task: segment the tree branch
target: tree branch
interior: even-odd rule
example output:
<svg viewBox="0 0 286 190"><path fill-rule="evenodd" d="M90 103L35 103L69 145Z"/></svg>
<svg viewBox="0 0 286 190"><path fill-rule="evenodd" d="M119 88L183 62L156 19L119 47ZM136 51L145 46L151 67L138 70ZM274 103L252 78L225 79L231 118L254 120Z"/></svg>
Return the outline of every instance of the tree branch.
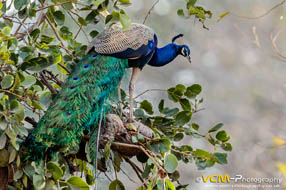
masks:
<svg viewBox="0 0 286 190"><path fill-rule="evenodd" d="M19 33L20 29L23 26L21 25L25 25L25 22L26 18L25 18L16 30L14 34L14 35L17 39L21 41L22 40L23 40L25 36L33 31L33 30L41 25L45 19L45 16L46 14L42 12L38 18L36 23L31 26L30 27L26 29L26 33Z"/></svg>
<svg viewBox="0 0 286 190"><path fill-rule="evenodd" d="M57 76L56 74L56 76L51 72L47 70L43 70L43 72L44 74L48 74L48 76L46 75L46 78L50 80L51 80L57 84L57 85L62 86L63 82L58 79Z"/></svg>
<svg viewBox="0 0 286 190"><path fill-rule="evenodd" d="M152 11L159 2L161 0L157 0L152 6L149 10L147 14L144 19L143 23L144 25L148 17L151 13Z"/></svg>
<svg viewBox="0 0 286 190"><path fill-rule="evenodd" d="M281 32L281 30L279 30L274 36L271 32L270 39L272 43L272 47L274 50L274 51L279 58L283 61L285 62L286 60L286 56L282 54L278 47L276 43L276 41L279 36Z"/></svg>
<svg viewBox="0 0 286 190"><path fill-rule="evenodd" d="M230 13L237 17L247 19L258 19L263 17L267 15L271 12L284 4L285 4L286 0L284 0L282 1L271 8L264 13L258 16L253 17L243 16L237 15L233 13Z"/></svg>
<svg viewBox="0 0 286 190"><path fill-rule="evenodd" d="M76 39L80 31L82 31L86 38L89 44L90 42L90 41L88 37L88 36L84 30L83 31L82 25L79 24L74 18L71 13L75 14L75 13L69 10L68 10L64 7L63 7L71 17L74 22L79 26L79 30L75 36L74 39Z"/></svg>
<svg viewBox="0 0 286 190"><path fill-rule="evenodd" d="M37 12L48 8L50 7L59 6L70 3L72 3L72 1L65 1L67 2L55 3L57 4L48 5L44 7L42 7L36 10Z"/></svg>
<svg viewBox="0 0 286 190"><path fill-rule="evenodd" d="M64 49L68 55L69 54L74 60L75 58L72 54L65 46L59 35L56 30L56 29L47 16L45 14L45 18L53 31L56 37L60 43L60 47ZM58 64L61 66L63 65Z"/></svg>
<svg viewBox="0 0 286 190"><path fill-rule="evenodd" d="M56 94L60 91L58 91L52 87L52 86L47 80L45 77L44 73L42 72L40 72L40 81L49 89L52 94Z"/></svg>

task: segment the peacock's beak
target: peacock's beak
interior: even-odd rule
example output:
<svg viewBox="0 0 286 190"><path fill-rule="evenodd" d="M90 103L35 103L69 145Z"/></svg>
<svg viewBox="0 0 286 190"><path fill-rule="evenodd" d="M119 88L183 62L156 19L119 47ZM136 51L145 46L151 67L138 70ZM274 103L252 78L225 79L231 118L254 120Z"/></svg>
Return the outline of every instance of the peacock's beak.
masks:
<svg viewBox="0 0 286 190"><path fill-rule="evenodd" d="M190 55L186 57L188 60L190 64L191 62L191 56Z"/></svg>

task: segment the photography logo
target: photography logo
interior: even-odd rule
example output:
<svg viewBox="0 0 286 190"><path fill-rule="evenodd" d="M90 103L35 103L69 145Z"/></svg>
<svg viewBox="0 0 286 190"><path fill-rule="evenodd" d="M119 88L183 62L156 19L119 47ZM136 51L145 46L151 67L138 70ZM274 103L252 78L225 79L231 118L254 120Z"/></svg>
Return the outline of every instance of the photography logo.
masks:
<svg viewBox="0 0 286 190"><path fill-rule="evenodd" d="M229 187L238 188L236 187L249 188L279 188L283 185L281 185L282 181L282 178L278 178L274 177L270 178L264 177L243 177L245 176L239 174L234 176L235 177L231 177L227 174L225 175L205 175L196 178L196 183L201 183L210 186Z"/></svg>

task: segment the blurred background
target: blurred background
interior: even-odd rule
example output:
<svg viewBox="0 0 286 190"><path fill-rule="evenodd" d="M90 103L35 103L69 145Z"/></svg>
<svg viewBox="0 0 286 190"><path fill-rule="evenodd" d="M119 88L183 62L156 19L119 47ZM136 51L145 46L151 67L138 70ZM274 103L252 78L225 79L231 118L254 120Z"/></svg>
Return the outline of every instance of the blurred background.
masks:
<svg viewBox="0 0 286 190"><path fill-rule="evenodd" d="M193 120L199 124L202 131L206 132L209 128L220 122L225 123L224 128L231 137L231 142L234 150L228 155L228 165L216 165L210 169L198 171L195 164L180 164L179 169L183 172L180 179L181 184L190 183L189 189L220 189L216 187L208 187L204 184L195 182L195 178L205 175L223 175L227 174L232 177L239 174L245 177L284 177L277 167L277 163L286 163L285 147L274 147L273 138L286 138L286 60L278 55L279 51L286 56L286 3L273 10L265 16L257 19L243 18L239 16L256 17L266 12L281 1L275 0L245 0L235 1L225 0L215 1L201 0L197 3L213 12L213 18L205 23L210 30L203 29L201 23L192 19L182 19L177 16L176 10L185 6L185 0L160 0L148 18L145 24L153 28L159 39L159 47L170 42L172 37L179 33L185 34L184 42L191 47L192 66L182 56L163 68L157 68L146 66L140 76L136 85L136 94L152 88L166 89L180 83L188 86L194 83L202 84L203 90L202 97L204 97L203 110L193 115ZM132 5L124 9L134 22L142 23L146 14L155 1L134 0ZM152 101L157 106L161 98L168 98L164 92L151 92L141 97ZM211 148L201 140L186 138L183 143L199 148ZM126 176L122 174L122 180L130 181L130 189L137 189L141 183L135 183L129 180ZM219 22L217 20L221 14L228 11L232 12ZM125 171L129 171L128 166Z"/></svg>

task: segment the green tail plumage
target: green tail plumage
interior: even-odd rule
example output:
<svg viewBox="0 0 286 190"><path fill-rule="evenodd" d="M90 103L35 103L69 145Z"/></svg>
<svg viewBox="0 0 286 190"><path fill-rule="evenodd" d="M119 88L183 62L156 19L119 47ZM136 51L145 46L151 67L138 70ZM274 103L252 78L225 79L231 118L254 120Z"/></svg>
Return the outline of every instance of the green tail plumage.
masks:
<svg viewBox="0 0 286 190"><path fill-rule="evenodd" d="M63 85L61 91L55 98L43 117L39 121L36 128L30 133L25 143L26 146L29 153L28 159L31 160L38 161L43 159L46 151L53 152L60 150L65 153L68 153L76 147L80 142L85 132L83 131L94 132L96 137L98 124L100 119L108 110L111 93L116 90L120 81L124 75L128 64L128 60L119 59L112 57L89 54L77 63L71 74Z"/></svg>

